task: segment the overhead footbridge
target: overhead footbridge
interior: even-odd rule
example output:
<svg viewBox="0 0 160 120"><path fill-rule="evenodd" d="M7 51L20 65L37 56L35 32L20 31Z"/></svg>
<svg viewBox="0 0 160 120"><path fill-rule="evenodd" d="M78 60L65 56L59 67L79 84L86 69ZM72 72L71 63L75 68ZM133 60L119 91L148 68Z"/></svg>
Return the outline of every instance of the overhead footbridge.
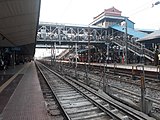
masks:
<svg viewBox="0 0 160 120"><path fill-rule="evenodd" d="M75 45L75 43L79 44L83 44L87 45L88 44L88 40L90 40L90 43L93 44L104 44L106 39L105 37L106 37L107 28L95 26L84 25L74 24L70 24L52 23L48 23L40 22L37 35L37 48L39 44L40 45L50 45L55 43L61 45Z"/></svg>
<svg viewBox="0 0 160 120"><path fill-rule="evenodd" d="M125 32L125 28L123 26L117 25L113 25L107 28L103 27L96 26L92 25L84 25L70 24L50 23L40 23L39 26L37 34L37 43L36 47L39 48L47 48L45 47L50 48L55 46L55 44L58 45L73 45L73 47L76 43L79 45L87 45L89 44L94 45L110 43L114 43L119 46L123 48L125 48L126 44L126 42L123 36L124 36ZM134 39L135 40L131 39L134 38L138 39L143 37L147 35L147 34L143 32L137 31L131 28L127 28L127 36L129 36L128 40L127 41L127 46L128 50L134 53L139 56L143 56L152 61L154 60L154 52L151 51L147 49L141 44Z"/></svg>

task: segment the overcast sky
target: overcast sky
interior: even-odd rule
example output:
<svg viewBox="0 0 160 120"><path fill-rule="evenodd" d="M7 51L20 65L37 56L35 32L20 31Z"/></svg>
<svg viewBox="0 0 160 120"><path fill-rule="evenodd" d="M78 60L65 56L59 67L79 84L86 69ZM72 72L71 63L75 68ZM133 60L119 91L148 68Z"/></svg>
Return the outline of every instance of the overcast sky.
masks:
<svg viewBox="0 0 160 120"><path fill-rule="evenodd" d="M40 22L45 22L64 23L83 24L87 25L92 22L93 18L102 12L106 9L113 7L113 6L119 10L122 11L122 15L125 16L130 17L128 18L134 22L135 22L135 28L150 29L160 29L160 4L153 7L152 8L152 3L154 3L158 0L41 0Z"/></svg>
<svg viewBox="0 0 160 120"><path fill-rule="evenodd" d="M46 22L63 23L82 24L87 25L92 22L93 18L102 12L106 9L113 7L113 6L119 10L122 11L122 15L127 17L134 22L135 22L135 28L146 29L160 29L160 4L154 7L152 7L152 3L154 3L158 0L41 0L40 22ZM51 51L46 49L46 50L38 52L37 51L35 56L46 56L48 52L49 55Z"/></svg>

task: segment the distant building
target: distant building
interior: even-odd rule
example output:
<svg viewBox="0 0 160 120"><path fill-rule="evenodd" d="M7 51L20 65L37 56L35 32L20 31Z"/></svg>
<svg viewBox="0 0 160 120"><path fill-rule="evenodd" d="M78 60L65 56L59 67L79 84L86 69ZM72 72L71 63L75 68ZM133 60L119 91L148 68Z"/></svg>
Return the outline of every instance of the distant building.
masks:
<svg viewBox="0 0 160 120"><path fill-rule="evenodd" d="M95 17L94 16L92 23L91 21L90 25L94 25L102 27L108 28L108 33L106 34L109 34L113 36L117 36L117 34L112 34L114 33L118 33L115 31L119 31L120 35L121 34L125 33L125 21L127 24L127 34L130 35L131 38L135 38L138 39L143 37L147 35L147 32L144 32L137 30L134 29L134 24L136 24L132 21L128 19L130 18L121 15L122 11L119 10L114 7L111 8L107 9L106 9L101 13Z"/></svg>
<svg viewBox="0 0 160 120"><path fill-rule="evenodd" d="M119 10L113 7L112 8L106 9L100 14L93 18L93 22L91 23L90 24L90 25L94 25L104 27L108 27L112 25L121 25L122 22L125 21L126 18L127 26L130 28L134 28L134 24L135 24L134 22L128 19L128 17L121 16L121 13L123 13Z"/></svg>

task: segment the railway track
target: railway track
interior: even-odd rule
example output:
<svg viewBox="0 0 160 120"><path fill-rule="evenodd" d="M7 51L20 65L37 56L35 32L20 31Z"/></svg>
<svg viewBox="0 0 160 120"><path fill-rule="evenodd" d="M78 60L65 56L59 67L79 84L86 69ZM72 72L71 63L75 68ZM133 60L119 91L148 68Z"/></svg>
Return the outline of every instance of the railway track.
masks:
<svg viewBox="0 0 160 120"><path fill-rule="evenodd" d="M107 71L106 80L108 81L109 91L108 89L104 90L113 97L119 101L123 102L123 103L133 107L134 108L138 110L140 110L140 101L141 97L140 86L140 79L138 80L132 80L132 78L127 77L124 75L117 75L112 72L108 71L110 72ZM159 120L160 119L159 112L160 109L159 104L160 106L159 97L159 92L160 90L157 82L154 86L154 81L150 82L152 81L145 80L146 94L145 98L147 101L151 101L152 107L149 111L147 110L146 109L146 113L150 115ZM103 79L102 73L104 68L105 67L101 68L101 73L98 71L90 71L87 76L88 76L89 80L89 86L97 90L99 89L103 89ZM86 79L85 69L77 69L77 80L83 82L85 85L86 83ZM61 72L65 72L66 75L69 75L74 78L75 77L75 72L74 68L68 68L63 66L63 71L59 70ZM93 70L92 68L91 70Z"/></svg>
<svg viewBox="0 0 160 120"><path fill-rule="evenodd" d="M46 108L47 108L47 112L51 119L53 118L54 119L59 120L63 120L67 119L68 116L65 116L65 113L63 113L63 109L58 100L56 95L53 92L52 88L46 79L46 78L42 71L39 67L40 66L36 66L38 67L38 75L40 83L41 88L45 102Z"/></svg>
<svg viewBox="0 0 160 120"><path fill-rule="evenodd" d="M134 111L127 109L123 106L116 104L110 100L107 100L97 94L95 90L93 90L79 82L75 80L71 79L70 80L65 78L61 76L57 73L51 70L45 66L39 63L36 64L40 67L37 68L39 68L53 93L56 98L56 99L61 107L61 113L63 113L63 116L67 116L66 119L79 120L86 120L84 119L90 120L88 119L95 120L110 120L114 119L119 120L146 120L150 119L150 120L154 119L149 117L146 115L140 112ZM51 95L49 95L49 98L51 98Z"/></svg>
<svg viewBox="0 0 160 120"><path fill-rule="evenodd" d="M140 76L141 71L136 71L139 72L135 75L135 79L137 80L131 80L133 79L132 72L130 70L118 69L116 68L115 70L110 68L109 67L107 72L106 70L107 77L110 79L126 83L131 84L136 86L140 86L140 84L141 74ZM148 88L152 90L160 91L160 80L157 80L156 75L156 73L153 74L153 72L149 74L149 73L148 71L145 75L145 78L146 88ZM90 70L90 74L95 74L99 76L103 76L102 75L104 71L104 67L102 66L94 66L92 65ZM86 72L84 71L85 67L81 65L79 66L78 66L77 70L80 71ZM66 68L69 67L66 63L65 66L66 64ZM75 68L70 68L73 69ZM154 79L153 77L154 75Z"/></svg>
<svg viewBox="0 0 160 120"><path fill-rule="evenodd" d="M114 68L114 66L112 67L107 66L107 70L108 69L110 74L114 74L123 76L128 77L132 77L132 73L133 75L135 73L137 75L134 75L138 78L142 77L141 76L141 72L143 72L139 69L136 69L134 65L134 67L133 71L132 70L133 69L118 68L116 65L116 63ZM158 74L160 77L160 72L152 71L145 71L145 76L146 80L154 82L160 82L159 78L160 79L159 77L158 79ZM92 70L99 72L102 72L104 67L104 63L98 65L93 63L94 64L90 64L91 71ZM88 66L88 64L86 64L78 63L78 68L80 69L84 69L85 65ZM65 65L67 66L72 65L66 62L64 62L64 66ZM76 63L72 64L73 65ZM134 70L134 72L133 74L133 72ZM158 68L157 69L158 71Z"/></svg>

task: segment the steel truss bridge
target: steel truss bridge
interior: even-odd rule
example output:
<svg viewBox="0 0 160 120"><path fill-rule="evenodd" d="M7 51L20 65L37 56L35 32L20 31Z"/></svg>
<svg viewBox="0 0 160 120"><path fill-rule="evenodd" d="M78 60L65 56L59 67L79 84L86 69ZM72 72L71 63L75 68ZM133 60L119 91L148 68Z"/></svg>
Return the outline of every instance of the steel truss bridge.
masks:
<svg viewBox="0 0 160 120"><path fill-rule="evenodd" d="M91 44L104 44L107 38L106 39L107 33L107 29L105 28L94 26L88 26L80 25L68 24L48 23L40 23L39 26L37 37L37 43L40 44L44 43L47 44L55 43L63 45L70 44L72 45L76 43L81 44L88 44L88 40L90 40Z"/></svg>
<svg viewBox="0 0 160 120"><path fill-rule="evenodd" d="M124 49L126 49L126 42L127 44L127 50L128 50L136 54L137 55L142 57L142 56L152 61L154 61L154 52L151 51L147 49L141 44L135 41L134 42L130 40L127 41L123 38L119 36L111 34L114 32L113 29L112 32L111 32L109 28L100 27L96 26L71 24L67 24L51 23L40 23L38 28L37 35L37 43L36 48L51 48L55 46L59 45L59 48L66 48L66 46L60 47L62 45L69 45L74 46L75 44L80 45L103 45L109 43L113 43L119 46Z"/></svg>

